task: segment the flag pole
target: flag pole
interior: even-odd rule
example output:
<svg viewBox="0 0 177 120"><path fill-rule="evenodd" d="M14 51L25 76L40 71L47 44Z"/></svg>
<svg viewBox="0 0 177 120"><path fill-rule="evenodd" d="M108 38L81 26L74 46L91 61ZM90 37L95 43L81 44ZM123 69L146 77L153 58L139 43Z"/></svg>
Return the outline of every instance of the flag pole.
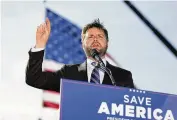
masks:
<svg viewBox="0 0 177 120"><path fill-rule="evenodd" d="M43 0L44 10L44 21L46 18L46 10L47 6L46 8L47 4L46 6L47 0Z"/></svg>
<svg viewBox="0 0 177 120"><path fill-rule="evenodd" d="M166 37L153 25L141 12L129 1L124 0L123 2L138 16L142 21L153 33L166 47L177 59L177 52L176 48L172 45Z"/></svg>

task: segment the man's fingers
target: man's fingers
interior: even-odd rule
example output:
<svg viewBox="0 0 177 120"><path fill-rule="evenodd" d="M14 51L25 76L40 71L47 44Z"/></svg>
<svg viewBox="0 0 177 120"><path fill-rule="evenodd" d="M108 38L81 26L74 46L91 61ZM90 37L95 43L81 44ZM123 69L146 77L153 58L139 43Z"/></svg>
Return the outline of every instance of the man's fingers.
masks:
<svg viewBox="0 0 177 120"><path fill-rule="evenodd" d="M37 34L41 34L43 31L43 25L41 23L41 25L37 27Z"/></svg>
<svg viewBox="0 0 177 120"><path fill-rule="evenodd" d="M37 26L37 33L39 31L39 27L41 26Z"/></svg>
<svg viewBox="0 0 177 120"><path fill-rule="evenodd" d="M46 23L47 29L50 33L50 28L51 30L50 26L50 22L49 18L46 18Z"/></svg>
<svg viewBox="0 0 177 120"><path fill-rule="evenodd" d="M45 32L47 32L48 34L49 31L46 24L44 25L45 27L44 28Z"/></svg>
<svg viewBox="0 0 177 120"><path fill-rule="evenodd" d="M42 32L46 31L45 30L45 23L43 23L42 26Z"/></svg>
<svg viewBox="0 0 177 120"><path fill-rule="evenodd" d="M37 34L49 33L50 31L50 22L48 18L45 20L47 21L41 24L39 24L41 25L37 27Z"/></svg>
<svg viewBox="0 0 177 120"><path fill-rule="evenodd" d="M37 27L37 31L39 34L42 30L42 26L41 25Z"/></svg>

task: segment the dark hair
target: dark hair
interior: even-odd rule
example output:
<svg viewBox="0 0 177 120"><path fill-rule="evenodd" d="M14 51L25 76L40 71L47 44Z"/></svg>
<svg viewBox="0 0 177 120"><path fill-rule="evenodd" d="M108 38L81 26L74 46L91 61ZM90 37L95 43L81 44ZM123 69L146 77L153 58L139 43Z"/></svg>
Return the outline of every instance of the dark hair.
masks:
<svg viewBox="0 0 177 120"><path fill-rule="evenodd" d="M85 25L85 26L82 30L82 35L84 35L87 31L89 29L95 27L99 29L103 30L104 33L107 40L108 41L109 40L108 33L107 29L106 29L102 23L101 24L99 19L100 18L96 19L92 22Z"/></svg>

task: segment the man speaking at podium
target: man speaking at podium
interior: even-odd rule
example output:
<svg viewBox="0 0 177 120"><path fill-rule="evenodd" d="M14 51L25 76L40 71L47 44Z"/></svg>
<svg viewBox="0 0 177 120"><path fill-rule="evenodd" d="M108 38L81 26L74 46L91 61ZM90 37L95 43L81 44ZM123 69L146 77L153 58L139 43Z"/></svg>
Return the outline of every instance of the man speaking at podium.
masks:
<svg viewBox="0 0 177 120"><path fill-rule="evenodd" d="M65 65L59 70L55 72L52 72L42 71L42 66L44 54L44 51L51 31L50 20L47 18L45 22L38 27L36 33L36 43L35 47L30 50L29 53L29 59L28 64L26 70L26 83L31 86L42 89L49 90L53 90L59 92L60 90L60 79L62 78L76 80L83 81L91 83L112 85L125 87L134 88L134 85L131 72L129 71L112 65L107 62L105 58L105 54L107 50L109 38L108 37L108 32L106 28L100 23L99 19L94 21L93 22L86 25L82 30L82 46L87 58L83 63L79 64L69 65Z"/></svg>

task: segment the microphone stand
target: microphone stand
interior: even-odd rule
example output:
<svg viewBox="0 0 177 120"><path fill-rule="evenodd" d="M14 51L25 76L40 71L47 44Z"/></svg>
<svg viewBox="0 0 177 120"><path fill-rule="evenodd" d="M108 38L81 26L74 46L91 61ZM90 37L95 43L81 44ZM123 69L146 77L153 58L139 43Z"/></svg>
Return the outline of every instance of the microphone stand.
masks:
<svg viewBox="0 0 177 120"><path fill-rule="evenodd" d="M107 73L110 78L113 85L116 86L116 83L114 78L110 69L109 69L104 65L105 64L100 61L98 61L98 65L97 66L95 65L93 66L97 67L103 71Z"/></svg>

